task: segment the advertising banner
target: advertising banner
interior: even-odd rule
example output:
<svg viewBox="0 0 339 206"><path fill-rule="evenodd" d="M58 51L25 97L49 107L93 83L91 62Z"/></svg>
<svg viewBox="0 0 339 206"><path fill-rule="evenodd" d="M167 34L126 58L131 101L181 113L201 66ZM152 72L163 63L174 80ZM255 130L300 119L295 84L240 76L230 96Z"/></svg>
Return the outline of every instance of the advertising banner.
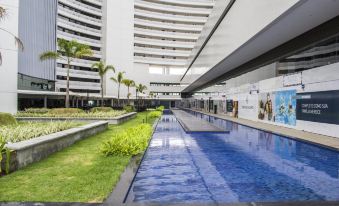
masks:
<svg viewBox="0 0 339 206"><path fill-rule="evenodd" d="M315 122L333 124L339 124L339 90L333 91L324 91L320 92L302 93L298 93L297 104L297 119L299 120Z"/></svg>
<svg viewBox="0 0 339 206"><path fill-rule="evenodd" d="M226 104L227 109L226 107L227 111L228 112L233 112L233 100L229 99L227 99Z"/></svg>
<svg viewBox="0 0 339 206"><path fill-rule="evenodd" d="M253 94L251 94L245 93L247 94L243 94L239 95L239 117L242 118L247 119L256 120L258 115L258 97L257 93Z"/></svg>
<svg viewBox="0 0 339 206"><path fill-rule="evenodd" d="M293 126L297 125L296 124L296 90L287 90L285 91L279 91L275 92L275 122L276 122Z"/></svg>
<svg viewBox="0 0 339 206"><path fill-rule="evenodd" d="M233 107L232 116L236 118L238 118L238 108L239 102L237 101L233 101Z"/></svg>
<svg viewBox="0 0 339 206"><path fill-rule="evenodd" d="M274 113L274 103L275 97L274 93L270 92L268 93L260 93L258 96L258 103L259 101L258 108L258 119L261 120L274 122L275 118Z"/></svg>

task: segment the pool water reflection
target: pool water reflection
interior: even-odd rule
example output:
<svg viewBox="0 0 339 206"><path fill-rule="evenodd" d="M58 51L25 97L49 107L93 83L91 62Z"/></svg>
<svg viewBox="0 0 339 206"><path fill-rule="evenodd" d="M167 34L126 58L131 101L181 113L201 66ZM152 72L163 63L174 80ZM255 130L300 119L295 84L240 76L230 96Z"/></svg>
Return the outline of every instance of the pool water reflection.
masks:
<svg viewBox="0 0 339 206"><path fill-rule="evenodd" d="M248 202L303 201L320 200L339 200L339 153L328 149L290 139L199 113L190 112L194 115L225 129L230 130L230 134L210 133L196 133L186 134L172 114L163 115L157 127L145 156L129 192L126 202L195 203L225 203Z"/></svg>

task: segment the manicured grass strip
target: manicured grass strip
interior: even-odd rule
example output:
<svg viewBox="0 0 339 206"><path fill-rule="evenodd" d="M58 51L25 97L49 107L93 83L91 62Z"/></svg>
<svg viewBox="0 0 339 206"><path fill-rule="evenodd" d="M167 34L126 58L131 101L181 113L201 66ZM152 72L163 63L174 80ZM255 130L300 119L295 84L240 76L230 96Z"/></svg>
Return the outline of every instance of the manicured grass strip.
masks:
<svg viewBox="0 0 339 206"><path fill-rule="evenodd" d="M148 112L138 113L137 117L120 125L113 125L106 131L81 141L39 162L6 176L0 178L0 201L58 202L101 202L108 196L119 179L120 175L124 170L130 160L130 156L114 156L106 157L100 153L99 148L103 141L108 140L113 134L128 128L133 127L142 122Z"/></svg>

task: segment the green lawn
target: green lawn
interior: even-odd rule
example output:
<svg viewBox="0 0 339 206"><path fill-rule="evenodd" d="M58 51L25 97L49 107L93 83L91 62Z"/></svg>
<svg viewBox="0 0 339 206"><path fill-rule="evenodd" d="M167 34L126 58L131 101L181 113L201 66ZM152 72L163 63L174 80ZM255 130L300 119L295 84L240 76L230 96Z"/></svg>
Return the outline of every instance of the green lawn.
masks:
<svg viewBox="0 0 339 206"><path fill-rule="evenodd" d="M123 124L115 126L109 126L108 130L99 134L78 142L70 147L58 152L43 160L11 174L0 178L0 201L19 201L62 202L102 202L110 193L115 185L119 180L120 175L124 170L131 157L123 156L118 156L104 157L99 150L101 143L109 138L115 133L142 122L148 112L138 113L137 117Z"/></svg>

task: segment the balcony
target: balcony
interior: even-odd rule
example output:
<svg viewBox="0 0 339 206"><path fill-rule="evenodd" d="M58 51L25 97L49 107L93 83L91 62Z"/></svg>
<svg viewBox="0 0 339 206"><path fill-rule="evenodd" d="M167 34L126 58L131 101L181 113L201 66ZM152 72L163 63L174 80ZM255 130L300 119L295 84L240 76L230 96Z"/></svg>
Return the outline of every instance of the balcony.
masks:
<svg viewBox="0 0 339 206"><path fill-rule="evenodd" d="M196 8L190 7L192 8L185 7L168 5L155 3L139 0L134 0L135 4L133 5L144 8L157 10L164 11L172 12L177 13L196 14L209 15L211 11L211 9L201 8Z"/></svg>
<svg viewBox="0 0 339 206"><path fill-rule="evenodd" d="M70 69L70 77L82 78L91 79L95 79L100 80L100 77L97 72L92 71L88 71L76 70ZM57 75L66 76L67 76L67 69L65 68L57 67L56 70Z"/></svg>
<svg viewBox="0 0 339 206"><path fill-rule="evenodd" d="M135 9L135 14L136 16L140 16L146 18L156 19L163 20L169 20L178 22L197 23L204 23L207 21L207 17L198 17L192 16L176 15L160 13L156 12L152 12L139 9Z"/></svg>
<svg viewBox="0 0 339 206"><path fill-rule="evenodd" d="M60 2L71 7L78 9L91 14L98 16L102 16L102 12L101 10L96 8L82 3L74 0L59 0L59 2Z"/></svg>
<svg viewBox="0 0 339 206"><path fill-rule="evenodd" d="M187 60L183 59L170 59L162 58L148 57L134 56L134 62L140 63L144 63L148 64L157 65L176 66L185 66Z"/></svg>
<svg viewBox="0 0 339 206"><path fill-rule="evenodd" d="M102 20L90 17L68 9L64 8L60 6L58 6L58 13L60 14L68 17L74 19L90 24L102 27Z"/></svg>
<svg viewBox="0 0 339 206"><path fill-rule="evenodd" d="M99 83L86 82L76 81L70 81L70 89L76 89L93 90L101 90L101 84ZM57 80L56 84L56 88L66 88L66 80Z"/></svg>
<svg viewBox="0 0 339 206"><path fill-rule="evenodd" d="M165 29L169 29L181 31L197 31L201 32L203 28L203 26L202 25L198 25L180 24L169 23L154 21L139 19L135 18L134 20L134 24L136 25L148 27L152 28Z"/></svg>
<svg viewBox="0 0 339 206"><path fill-rule="evenodd" d="M86 60L82 59L74 58L72 61L71 65L75 66L88 67L88 68L92 67L92 65L96 62L94 61ZM62 59L58 59L57 62L57 63L66 64L67 64L67 61Z"/></svg>
<svg viewBox="0 0 339 206"><path fill-rule="evenodd" d="M101 47L101 41L88 38L68 33L67 32L57 31L57 36L58 38L62 38L70 41L72 40L76 40L80 43L85 44L91 46L97 47Z"/></svg>
<svg viewBox="0 0 339 206"><path fill-rule="evenodd" d="M86 2L87 2L100 6L102 6L103 2L103 0L82 0Z"/></svg>
<svg viewBox="0 0 339 206"><path fill-rule="evenodd" d="M180 48L193 49L195 44L195 42L189 42L175 41L165 40L161 40L146 38L135 37L134 39L134 43L145 45L155 46L168 47Z"/></svg>
<svg viewBox="0 0 339 206"><path fill-rule="evenodd" d="M168 3L180 5L184 5L199 6L213 7L214 5L214 0L186 0L184 1L180 0L156 0L157 2L162 3Z"/></svg>
<svg viewBox="0 0 339 206"><path fill-rule="evenodd" d="M144 54L155 55L167 56L180 57L189 57L189 56L191 52L190 50L186 51L181 50L177 50L161 49L150 48L138 47L134 47L134 53Z"/></svg>
<svg viewBox="0 0 339 206"><path fill-rule="evenodd" d="M134 28L134 33L137 34L145 36L158 37L171 38L175 39L192 40L197 40L199 36L199 34L186 33L176 32L170 32L154 30L138 28Z"/></svg>
<svg viewBox="0 0 339 206"><path fill-rule="evenodd" d="M62 18L58 18L57 22L58 26L60 26L67 29L83 33L99 37L103 36L102 35L101 30L99 30L88 27L78 24L71 22Z"/></svg>

